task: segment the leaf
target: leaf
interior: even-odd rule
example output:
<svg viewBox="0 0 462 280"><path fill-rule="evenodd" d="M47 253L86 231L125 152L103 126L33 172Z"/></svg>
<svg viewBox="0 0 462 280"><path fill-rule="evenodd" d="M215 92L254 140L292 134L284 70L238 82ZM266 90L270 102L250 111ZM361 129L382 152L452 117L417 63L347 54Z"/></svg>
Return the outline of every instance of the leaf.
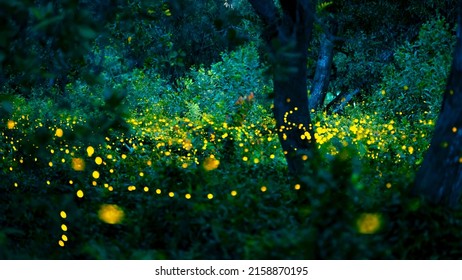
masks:
<svg viewBox="0 0 462 280"><path fill-rule="evenodd" d="M88 26L80 26L78 29L79 34L84 38L88 39L92 39L96 37L97 36L97 32L96 34L95 30Z"/></svg>
<svg viewBox="0 0 462 280"><path fill-rule="evenodd" d="M39 23L32 28L33 31L36 31L47 28L48 26L59 22L60 21L62 21L64 17L64 15L58 15L60 16L55 16L44 20Z"/></svg>

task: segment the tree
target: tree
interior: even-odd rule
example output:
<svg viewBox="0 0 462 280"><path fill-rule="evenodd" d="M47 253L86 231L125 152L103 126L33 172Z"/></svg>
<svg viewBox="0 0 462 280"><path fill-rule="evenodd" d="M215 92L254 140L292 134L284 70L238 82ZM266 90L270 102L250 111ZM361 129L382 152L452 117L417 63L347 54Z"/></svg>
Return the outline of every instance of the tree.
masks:
<svg viewBox="0 0 462 280"><path fill-rule="evenodd" d="M429 201L433 203L437 203L455 207L459 204L462 193L462 32L462 1L459 1L459 13L457 29L457 39L451 69L443 99L442 108L437 122L432 140L429 149L426 154L422 165L418 171L412 192L417 195L421 195Z"/></svg>
<svg viewBox="0 0 462 280"><path fill-rule="evenodd" d="M314 155L316 151L315 140L311 123L308 101L307 88L307 62L308 48L312 33L315 10L313 2L309 0L290 0L280 1L280 12L272 0L248 0L262 21L265 29L262 36L267 45L272 65L272 74L274 90L274 106L273 110L279 139L287 161L289 170L292 174L299 175L304 168L307 158Z"/></svg>

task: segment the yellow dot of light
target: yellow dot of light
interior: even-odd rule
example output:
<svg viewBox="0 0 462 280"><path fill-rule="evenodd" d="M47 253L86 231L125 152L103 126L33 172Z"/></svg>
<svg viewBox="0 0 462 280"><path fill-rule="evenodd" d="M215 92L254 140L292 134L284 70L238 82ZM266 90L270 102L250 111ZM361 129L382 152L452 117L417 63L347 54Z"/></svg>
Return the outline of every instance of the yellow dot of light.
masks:
<svg viewBox="0 0 462 280"><path fill-rule="evenodd" d="M61 128L57 128L55 132L55 136L60 137L64 136L63 135L63 130Z"/></svg>
<svg viewBox="0 0 462 280"><path fill-rule="evenodd" d="M203 167L206 171L210 171L218 168L220 161L216 159L212 156L206 158L203 163Z"/></svg>
<svg viewBox="0 0 462 280"><path fill-rule="evenodd" d="M61 230L65 232L69 229L68 228L67 225L63 224L61 226Z"/></svg>
<svg viewBox="0 0 462 280"><path fill-rule="evenodd" d="M211 200L211 198L212 200L214 196L213 195L213 194L209 193L207 196L207 198Z"/></svg>
<svg viewBox="0 0 462 280"><path fill-rule="evenodd" d="M94 153L94 148L92 146L88 146L86 150L88 157L91 157Z"/></svg>
<svg viewBox="0 0 462 280"><path fill-rule="evenodd" d="M85 168L85 161L81 158L73 158L71 162L71 167L76 171L83 171Z"/></svg>
<svg viewBox="0 0 462 280"><path fill-rule="evenodd" d="M99 156L95 158L95 162L97 165L101 165L103 161L101 157L100 158Z"/></svg>
<svg viewBox="0 0 462 280"><path fill-rule="evenodd" d="M100 173L99 172L95 170L95 171L92 172L92 176L94 179L98 179L100 177Z"/></svg>
<svg viewBox="0 0 462 280"><path fill-rule="evenodd" d="M9 129L13 129L15 126L15 122L12 120L8 120L7 123L7 128Z"/></svg>
<svg viewBox="0 0 462 280"><path fill-rule="evenodd" d="M98 213L98 215L99 219L104 222L110 224L117 224L121 223L124 217L124 212L118 205L114 204L104 204L100 206Z"/></svg>
<svg viewBox="0 0 462 280"><path fill-rule="evenodd" d="M77 197L79 198L83 198L84 194L82 190L78 190L76 193Z"/></svg>
<svg viewBox="0 0 462 280"><path fill-rule="evenodd" d="M267 191L267 187L265 186L263 186L259 189L263 192L266 192Z"/></svg>
<svg viewBox="0 0 462 280"><path fill-rule="evenodd" d="M65 211L61 211L60 213L60 217L64 219L68 218L67 217L67 215Z"/></svg>
<svg viewBox="0 0 462 280"><path fill-rule="evenodd" d="M359 233L364 234L373 234L377 232L380 229L381 225L381 218L379 214L373 213L363 213L363 214L359 216L356 222L357 224L357 228Z"/></svg>

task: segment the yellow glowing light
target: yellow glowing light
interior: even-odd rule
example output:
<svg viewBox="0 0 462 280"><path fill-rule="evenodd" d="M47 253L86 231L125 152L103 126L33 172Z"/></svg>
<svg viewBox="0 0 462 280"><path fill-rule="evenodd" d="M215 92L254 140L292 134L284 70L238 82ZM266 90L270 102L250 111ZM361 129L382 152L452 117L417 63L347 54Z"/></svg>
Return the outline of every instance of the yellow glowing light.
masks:
<svg viewBox="0 0 462 280"><path fill-rule="evenodd" d="M161 189L156 189L156 194L161 194Z"/></svg>
<svg viewBox="0 0 462 280"><path fill-rule="evenodd" d="M175 194L173 193L175 192L169 192L168 196L169 194L169 197L172 197L173 198Z"/></svg>
<svg viewBox="0 0 462 280"><path fill-rule="evenodd" d="M457 132L457 128L455 127L453 127L452 130L453 133L456 133Z"/></svg>
<svg viewBox="0 0 462 280"><path fill-rule="evenodd" d="M136 187L132 185L130 186L128 186L128 191L132 191L136 190Z"/></svg>
<svg viewBox="0 0 462 280"><path fill-rule="evenodd" d="M263 186L259 189L263 192L266 192L267 191L267 187L265 186Z"/></svg>
<svg viewBox="0 0 462 280"><path fill-rule="evenodd" d="M390 189L392 186L392 184L391 183L387 183L386 186L386 188Z"/></svg>
<svg viewBox="0 0 462 280"><path fill-rule="evenodd" d="M408 148L408 152L411 154L415 153L414 152L414 148L411 146L409 147Z"/></svg>
<svg viewBox="0 0 462 280"><path fill-rule="evenodd" d="M100 177L100 173L99 172L95 170L95 171L92 172L92 176L94 179L98 179Z"/></svg>
<svg viewBox="0 0 462 280"><path fill-rule="evenodd" d="M231 190L231 196L235 197L237 195L237 191L233 190L232 192Z"/></svg>
<svg viewBox="0 0 462 280"><path fill-rule="evenodd" d="M91 157L94 153L94 148L92 146L88 146L86 150L87 152L88 157Z"/></svg>
<svg viewBox="0 0 462 280"><path fill-rule="evenodd" d="M182 166L183 170L184 169L188 168L188 164L187 163L183 163Z"/></svg>
<svg viewBox="0 0 462 280"><path fill-rule="evenodd" d="M144 173L143 172L139 172L139 176L142 177L144 176Z"/></svg>
<svg viewBox="0 0 462 280"><path fill-rule="evenodd" d="M100 220L106 223L111 224L117 224L121 223L124 217L124 212L118 205L114 204L102 204L98 212L98 216Z"/></svg>
<svg viewBox="0 0 462 280"><path fill-rule="evenodd" d="M258 164L260 160L257 158L255 158L254 161L255 164Z"/></svg>
<svg viewBox="0 0 462 280"><path fill-rule="evenodd" d="M301 186L300 184L296 184L294 187L295 190L300 190Z"/></svg>
<svg viewBox="0 0 462 280"><path fill-rule="evenodd" d="M57 128L55 132L55 136L60 137L64 136L63 135L63 130L61 128Z"/></svg>
<svg viewBox="0 0 462 280"><path fill-rule="evenodd" d="M79 198L83 198L84 194L82 190L78 190L76 193L77 197Z"/></svg>
<svg viewBox="0 0 462 280"><path fill-rule="evenodd" d="M150 189L146 186L143 188L144 192L148 192L149 190Z"/></svg>
<svg viewBox="0 0 462 280"><path fill-rule="evenodd" d="M302 158L303 161L305 161L309 158L308 157L307 155L303 155Z"/></svg>
<svg viewBox="0 0 462 280"><path fill-rule="evenodd" d="M244 161L248 161L248 157L246 156L245 156L241 159Z"/></svg>
<svg viewBox="0 0 462 280"><path fill-rule="evenodd" d="M50 162L47 164L51 167L53 167L53 163L51 162Z"/></svg>
<svg viewBox="0 0 462 280"><path fill-rule="evenodd" d="M64 241L68 241L68 239L67 235L63 234L61 237L62 240Z"/></svg>
<svg viewBox="0 0 462 280"><path fill-rule="evenodd" d="M61 211L60 213L60 217L64 219L67 218L67 215L65 211Z"/></svg>
<svg viewBox="0 0 462 280"><path fill-rule="evenodd" d="M59 240L58 242L59 246L64 247L65 245L63 240Z"/></svg>
<svg viewBox="0 0 462 280"><path fill-rule="evenodd" d="M185 198L189 200L190 198L191 200L191 194L187 193L189 194L185 194Z"/></svg>
<svg viewBox="0 0 462 280"><path fill-rule="evenodd" d="M101 157L100 158L99 156L95 158L95 162L97 165L101 165L103 161Z"/></svg>
<svg viewBox="0 0 462 280"><path fill-rule="evenodd" d="M7 128L9 129L13 129L15 126L15 122L12 120L8 120L7 123Z"/></svg>
<svg viewBox="0 0 462 280"><path fill-rule="evenodd" d="M220 161L216 159L212 156L206 158L203 163L203 167L206 171L210 171L218 168Z"/></svg>
<svg viewBox="0 0 462 280"><path fill-rule="evenodd" d="M357 226L358 232L364 234L373 234L377 232L380 229L381 225L381 218L380 214L372 213L365 213L361 215L360 215L356 222Z"/></svg>
<svg viewBox="0 0 462 280"><path fill-rule="evenodd" d="M403 88L406 92L409 88L406 84Z"/></svg>
<svg viewBox="0 0 462 280"><path fill-rule="evenodd" d="M385 89L384 91L383 89L381 92L382 95L385 95L386 93Z"/></svg>
<svg viewBox="0 0 462 280"><path fill-rule="evenodd" d="M61 226L61 230L65 232L69 229L68 228L67 225L63 224Z"/></svg>
<svg viewBox="0 0 462 280"><path fill-rule="evenodd" d="M207 196L207 198L211 200L211 198L212 200L214 196L213 195L213 194L209 193Z"/></svg>

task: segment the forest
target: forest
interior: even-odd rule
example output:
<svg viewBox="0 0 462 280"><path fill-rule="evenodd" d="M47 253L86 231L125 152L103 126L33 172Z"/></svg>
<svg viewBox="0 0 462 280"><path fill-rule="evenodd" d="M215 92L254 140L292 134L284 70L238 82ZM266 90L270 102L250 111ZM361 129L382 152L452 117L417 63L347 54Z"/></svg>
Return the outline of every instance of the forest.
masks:
<svg viewBox="0 0 462 280"><path fill-rule="evenodd" d="M0 0L0 259L93 260L255 260L260 259L357 260L462 259L462 79L462 1L452 0L280 0Z"/></svg>

